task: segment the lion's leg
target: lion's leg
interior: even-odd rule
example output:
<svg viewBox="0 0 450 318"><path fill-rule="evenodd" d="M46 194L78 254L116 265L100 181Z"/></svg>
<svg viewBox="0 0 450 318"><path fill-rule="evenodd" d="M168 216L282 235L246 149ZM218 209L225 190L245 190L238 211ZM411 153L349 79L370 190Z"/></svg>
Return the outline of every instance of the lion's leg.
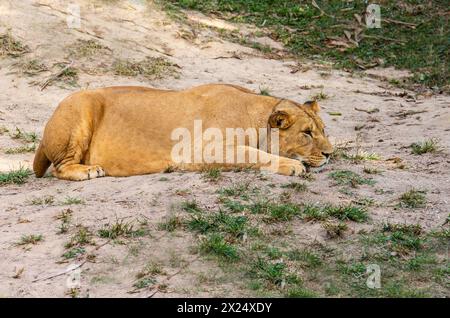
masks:
<svg viewBox="0 0 450 318"><path fill-rule="evenodd" d="M298 160L288 158L265 152L259 149L247 146L238 146L237 149L245 152L246 157L250 162L251 168L263 171L267 171L284 175L290 175L298 176L305 172L306 170L303 164ZM251 161L252 157L254 161L256 157L256 164L251 165Z"/></svg>
<svg viewBox="0 0 450 318"><path fill-rule="evenodd" d="M65 165L53 170L53 175L58 178L67 180L78 181L87 180L105 176L105 173L102 167L95 165L70 164L72 165Z"/></svg>

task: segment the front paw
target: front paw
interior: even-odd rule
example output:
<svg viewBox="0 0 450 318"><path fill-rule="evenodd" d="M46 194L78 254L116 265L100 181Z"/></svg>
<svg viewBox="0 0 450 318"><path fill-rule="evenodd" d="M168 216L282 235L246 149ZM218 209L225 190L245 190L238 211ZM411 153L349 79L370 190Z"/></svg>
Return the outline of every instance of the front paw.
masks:
<svg viewBox="0 0 450 318"><path fill-rule="evenodd" d="M284 175L291 176L299 176L307 171L304 165L299 161L294 159L289 159L285 158L281 160L280 160L277 173Z"/></svg>

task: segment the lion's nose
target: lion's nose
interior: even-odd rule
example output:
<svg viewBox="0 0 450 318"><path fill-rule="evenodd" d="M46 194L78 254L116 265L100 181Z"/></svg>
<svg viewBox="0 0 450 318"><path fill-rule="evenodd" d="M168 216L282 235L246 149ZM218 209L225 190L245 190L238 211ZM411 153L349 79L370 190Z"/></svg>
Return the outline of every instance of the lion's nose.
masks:
<svg viewBox="0 0 450 318"><path fill-rule="evenodd" d="M323 155L328 159L329 158L331 154L329 153L322 152Z"/></svg>

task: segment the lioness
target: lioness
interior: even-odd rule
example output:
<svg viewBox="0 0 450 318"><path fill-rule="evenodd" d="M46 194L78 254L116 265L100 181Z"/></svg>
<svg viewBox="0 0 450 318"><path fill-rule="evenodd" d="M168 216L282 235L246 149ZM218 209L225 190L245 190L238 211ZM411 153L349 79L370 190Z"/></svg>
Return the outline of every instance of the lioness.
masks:
<svg viewBox="0 0 450 318"><path fill-rule="evenodd" d="M33 167L36 177L42 177L52 162L54 166L53 173L57 178L69 180L84 180L105 176L128 176L161 172L168 168L192 171L197 171L214 166L224 168L249 167L255 169L267 170L285 175L299 175L305 171L304 163L312 167L319 167L327 163L333 148L325 134L323 122L318 115L319 107L316 102L308 102L302 105L292 101L268 96L261 96L239 86L229 85L209 84L181 91L162 90L140 87L111 87L77 92L64 99L59 105L45 127L43 138L36 152ZM221 163L213 162L174 162L173 157L173 148L177 141L172 136L174 129L184 127L190 132L194 132L194 120L201 120L203 129L214 127L224 131L228 128L255 128L278 129L278 155L258 149L258 144L252 147L247 140L242 144L234 146L245 152L246 157L257 154L278 162L277 166L271 165L267 160L250 163L234 162Z"/></svg>

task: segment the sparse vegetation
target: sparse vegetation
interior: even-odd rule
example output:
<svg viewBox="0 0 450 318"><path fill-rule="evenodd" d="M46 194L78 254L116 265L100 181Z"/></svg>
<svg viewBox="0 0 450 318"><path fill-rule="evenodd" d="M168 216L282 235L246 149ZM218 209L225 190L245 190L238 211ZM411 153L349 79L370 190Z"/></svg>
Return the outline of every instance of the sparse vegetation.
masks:
<svg viewBox="0 0 450 318"><path fill-rule="evenodd" d="M22 184L26 182L28 178L32 173L28 168L20 167L20 168L16 170L12 170L8 172L0 172L0 185L11 184Z"/></svg>
<svg viewBox="0 0 450 318"><path fill-rule="evenodd" d="M290 183L282 185L281 187L284 188L292 189L296 191L297 192L304 192L308 190L308 186L305 183L291 182Z"/></svg>
<svg viewBox="0 0 450 318"><path fill-rule="evenodd" d="M34 245L43 240L43 235L39 234L38 235L34 234L29 234L31 235L23 235L17 245L27 245L31 244Z"/></svg>
<svg viewBox="0 0 450 318"><path fill-rule="evenodd" d="M48 195L41 197L37 197L30 200L29 203L31 205L50 205L54 203L54 196Z"/></svg>
<svg viewBox="0 0 450 318"><path fill-rule="evenodd" d="M439 149L439 141L436 139L429 139L424 141L411 144L412 153L416 155L421 155L427 153L436 153Z"/></svg>
<svg viewBox="0 0 450 318"><path fill-rule="evenodd" d="M67 196L60 204L63 205L75 205L84 204L84 202L83 200L79 198Z"/></svg>
<svg viewBox="0 0 450 318"><path fill-rule="evenodd" d="M271 96L270 91L271 90L267 87L261 87L259 88L260 92L260 95L267 96Z"/></svg>
<svg viewBox="0 0 450 318"><path fill-rule="evenodd" d="M87 40L79 39L68 48L69 53L72 58L81 58L90 57L100 53L104 54L109 52L110 50L109 48L99 43L98 41L91 39Z"/></svg>
<svg viewBox="0 0 450 318"><path fill-rule="evenodd" d="M348 228L347 224L343 222L326 222L322 224L322 226L326 231L328 237L332 239L335 238L339 237L343 237L343 236L345 232Z"/></svg>
<svg viewBox="0 0 450 318"><path fill-rule="evenodd" d="M36 133L32 132L26 132L22 130L17 127L16 126L14 132L10 134L10 136L12 139L16 139L24 142L31 143L35 143L39 141L39 139Z"/></svg>
<svg viewBox="0 0 450 318"><path fill-rule="evenodd" d="M5 150L5 154L19 154L31 152L35 152L36 148L36 145L34 144L31 145L21 146L20 147L8 148Z"/></svg>
<svg viewBox="0 0 450 318"><path fill-rule="evenodd" d="M77 226L76 232L73 234L68 243L65 244L65 248L68 249L74 247L81 247L85 245L94 245L93 236L91 232L87 227L79 225L80 226Z"/></svg>
<svg viewBox="0 0 450 318"><path fill-rule="evenodd" d="M203 171L203 177L208 180L211 181L218 181L220 178L221 180L222 174L221 169L217 168L212 168Z"/></svg>
<svg viewBox="0 0 450 318"><path fill-rule="evenodd" d="M420 208L425 206L426 202L426 192L424 191L419 190L415 189L411 189L400 196L400 205L401 207L414 208Z"/></svg>
<svg viewBox="0 0 450 318"><path fill-rule="evenodd" d="M141 228L136 230L133 222L126 222L122 220L117 219L114 223L110 224L109 223L105 225L98 231L98 235L103 238L112 239L116 239L120 237L130 237L128 238L138 237L142 236L146 234L145 230Z"/></svg>
<svg viewBox="0 0 450 318"><path fill-rule="evenodd" d="M141 76L150 80L159 79L170 76L173 76L177 74L177 70L175 64L171 63L168 61L160 57L156 58L152 57L148 57L145 59L140 61L120 60L116 60L112 66L114 74L122 76L127 76L132 77Z"/></svg>
<svg viewBox="0 0 450 318"><path fill-rule="evenodd" d="M15 58L29 52L29 50L28 46L22 43L11 35L10 33L5 33L0 35L0 57L8 56L11 57Z"/></svg>
<svg viewBox="0 0 450 318"><path fill-rule="evenodd" d="M371 185L375 184L375 181L370 178L366 178L362 177L356 173L348 170L337 170L333 172L328 175L334 180L337 185L343 185L350 186L354 188L358 187L360 185Z"/></svg>

